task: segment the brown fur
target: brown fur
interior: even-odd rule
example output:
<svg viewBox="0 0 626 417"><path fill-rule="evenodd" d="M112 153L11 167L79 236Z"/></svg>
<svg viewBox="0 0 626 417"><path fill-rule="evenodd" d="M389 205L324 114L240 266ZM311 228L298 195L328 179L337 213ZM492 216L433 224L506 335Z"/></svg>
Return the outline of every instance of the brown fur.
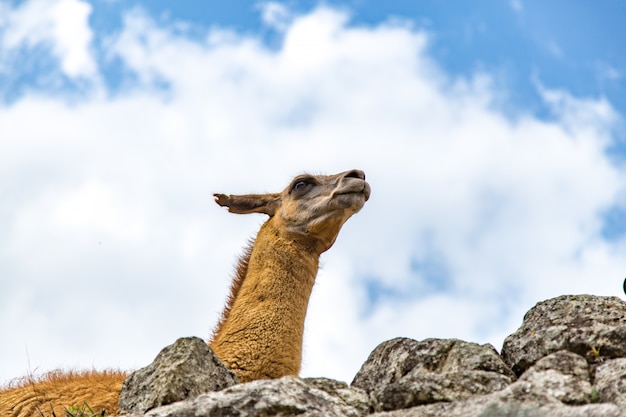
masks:
<svg viewBox="0 0 626 417"><path fill-rule="evenodd" d="M239 293L240 289L247 274L249 262L253 247L254 241L251 241L239 259L235 271L235 276L231 284L229 294L227 297L226 304L222 312L218 323L213 331L212 340L214 339L217 333L218 329L220 329L229 315L233 304Z"/></svg>
<svg viewBox="0 0 626 417"><path fill-rule="evenodd" d="M239 196L216 194L216 202L235 213L263 213L271 216L262 226L255 240L240 259L225 308L212 337L210 345L225 365L235 372L242 382L298 374L301 362L304 322L309 298L317 273L320 255L332 246L342 226L349 217L358 211L369 197L370 189L362 172L355 170L329 176L297 176L282 193ZM105 409L107 414L117 414L119 395L126 374L114 371L88 372L51 373L35 381L31 379L24 383L0 391L0 416L23 417L64 416L67 407L81 407L87 404L96 412Z"/></svg>
<svg viewBox="0 0 626 417"><path fill-rule="evenodd" d="M79 372L53 371L37 378L26 378L13 386L0 392L0 417L24 417L29 416L66 417L66 409L73 407L81 408L88 404L94 412L99 413L104 409L106 415L116 415L118 411L119 393L126 375L123 371L85 371Z"/></svg>
<svg viewBox="0 0 626 417"><path fill-rule="evenodd" d="M303 330L308 301L314 282L318 267L318 255L302 248L296 243L277 238L272 225L266 223L259 233L250 257L248 272L231 304L227 309L229 313L217 329L210 345L227 367L235 372L242 382L258 379L275 378L287 375L297 375L300 367Z"/></svg>

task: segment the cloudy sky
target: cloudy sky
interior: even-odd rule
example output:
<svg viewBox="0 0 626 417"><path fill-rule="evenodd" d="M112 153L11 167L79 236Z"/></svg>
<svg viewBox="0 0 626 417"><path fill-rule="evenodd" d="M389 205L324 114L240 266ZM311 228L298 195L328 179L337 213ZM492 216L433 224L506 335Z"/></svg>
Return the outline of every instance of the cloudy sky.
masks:
<svg viewBox="0 0 626 417"><path fill-rule="evenodd" d="M517 329L525 312L537 302L557 295L584 293L621 296L626 269L626 7L622 1L409 1L381 2L376 0L273 2L242 1L0 0L0 384L16 377L58 368L135 368L147 365L162 348L182 336L208 337L220 313L238 255L264 219L262 215L235 216L214 204L211 193L279 192L298 172L333 173L354 168L365 170L373 195L361 212L347 222L334 247L324 255L308 313L302 376L326 376L350 381L373 347L392 337L452 337L501 347L504 337Z"/></svg>

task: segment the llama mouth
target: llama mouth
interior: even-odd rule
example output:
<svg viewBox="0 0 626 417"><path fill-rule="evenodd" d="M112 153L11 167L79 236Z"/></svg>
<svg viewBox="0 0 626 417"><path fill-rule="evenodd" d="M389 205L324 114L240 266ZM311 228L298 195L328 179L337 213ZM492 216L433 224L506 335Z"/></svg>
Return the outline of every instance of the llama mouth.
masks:
<svg viewBox="0 0 626 417"><path fill-rule="evenodd" d="M333 194L332 199L337 206L343 208L353 207L358 211L369 198L370 194L370 186L366 183L357 189L353 187L345 188L347 189L339 190Z"/></svg>
<svg viewBox="0 0 626 417"><path fill-rule="evenodd" d="M371 188L369 184L370 183L365 182L363 186L362 193L364 194L366 202L368 200L371 194Z"/></svg>
<svg viewBox="0 0 626 417"><path fill-rule="evenodd" d="M365 201L367 201L371 194L371 188L367 182L363 181L361 185L352 184L344 188L345 189L337 190L332 196L344 195L357 194L361 194L365 197Z"/></svg>
<svg viewBox="0 0 626 417"><path fill-rule="evenodd" d="M357 195L363 195L363 196L367 202L371 194L371 188L367 182L363 182L362 186L358 187L359 188L352 187L342 190L338 190L333 196L344 195L348 195L352 194Z"/></svg>

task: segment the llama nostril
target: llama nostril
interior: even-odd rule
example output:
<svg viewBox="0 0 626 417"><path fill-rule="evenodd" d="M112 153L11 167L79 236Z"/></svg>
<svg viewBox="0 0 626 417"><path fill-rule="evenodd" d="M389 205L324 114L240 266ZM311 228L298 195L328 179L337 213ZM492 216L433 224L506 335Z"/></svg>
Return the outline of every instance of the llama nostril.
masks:
<svg viewBox="0 0 626 417"><path fill-rule="evenodd" d="M355 178L363 180L365 180L365 174L363 171L359 170L351 170L346 173L344 177L347 178Z"/></svg>

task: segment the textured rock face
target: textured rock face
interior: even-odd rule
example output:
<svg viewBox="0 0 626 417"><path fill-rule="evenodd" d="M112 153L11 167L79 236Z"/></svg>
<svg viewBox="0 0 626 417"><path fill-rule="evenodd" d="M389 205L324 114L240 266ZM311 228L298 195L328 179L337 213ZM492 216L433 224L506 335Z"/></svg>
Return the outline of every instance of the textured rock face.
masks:
<svg viewBox="0 0 626 417"><path fill-rule="evenodd" d="M567 351L560 351L538 361L536 365L529 369L520 379L503 389L486 395L477 395L454 402L443 402L384 413L373 414L377 417L487 417L525 416L532 417L575 416L599 417L604 416L624 416L623 412L614 404L591 404L593 389L589 381L588 365L584 358Z"/></svg>
<svg viewBox="0 0 626 417"><path fill-rule="evenodd" d="M486 401L478 399L453 403L444 403L398 411L372 414L371 417L622 417L626 415L615 404L595 404L576 407L559 405L549 405L545 406L529 405L518 402L489 403L485 405Z"/></svg>
<svg viewBox="0 0 626 417"><path fill-rule="evenodd" d="M381 343L371 354L355 377L351 385L323 378L302 379L293 377L236 384L233 375L223 367L201 339L183 339L161 352L153 364L134 374L126 381L120 402L126 411L153 417L264 416L437 417L626 417L626 303L616 298L583 295L560 297L540 303L527 313L520 329L506 339L502 357L491 345L480 345L453 339L429 339L422 341L400 338ZM160 404L175 403L156 408Z"/></svg>
<svg viewBox="0 0 626 417"><path fill-rule="evenodd" d="M344 403L349 406L354 408L357 412L363 415L369 414L372 408L372 404L370 399L366 392L358 388L348 386L346 383L341 382L325 378L304 378L305 383L312 387L322 391L332 396L337 397Z"/></svg>
<svg viewBox="0 0 626 417"><path fill-rule="evenodd" d="M559 350L567 350L586 358L590 364L597 364L607 359L622 357L626 357L626 303L617 297L605 297L585 295L562 296L539 303L526 314L522 325L516 332L505 339L502 354L504 360L519 376L539 359Z"/></svg>
<svg viewBox="0 0 626 417"><path fill-rule="evenodd" d="M150 417L189 417L230 416L237 417L290 416L312 417L317 416L340 417L362 417L369 407L369 399L364 392L335 381L323 379L304 380L294 377L284 377L276 380L260 380L234 386L225 390L202 395L192 400L181 402L153 410L146 415Z"/></svg>
<svg viewBox="0 0 626 417"><path fill-rule="evenodd" d="M622 358L607 361L598 367L595 374L595 383L599 400L605 402L611 402L616 404L626 411L626 358Z"/></svg>
<svg viewBox="0 0 626 417"><path fill-rule="evenodd" d="M503 389L513 381L514 375L504 363L491 345L479 345L452 339L430 339L420 342L411 339L399 338L382 343L375 349L355 377L352 386L364 389L375 401L375 410L391 410L438 402L447 402L459 400L476 394L485 394Z"/></svg>
<svg viewBox="0 0 626 417"><path fill-rule="evenodd" d="M238 382L234 373L226 369L206 343L202 339L195 337L179 339L173 344L163 349L157 356L152 364L133 373L124 382L120 397L120 412L139 414L160 406L195 397L201 394L226 388Z"/></svg>
<svg viewBox="0 0 626 417"><path fill-rule="evenodd" d="M556 399L565 404L586 404L590 402L592 398L592 387L590 381L589 366L583 357L567 351L560 351L539 360L536 364L520 377L519 382L528 382L533 390L541 391L547 395Z"/></svg>

